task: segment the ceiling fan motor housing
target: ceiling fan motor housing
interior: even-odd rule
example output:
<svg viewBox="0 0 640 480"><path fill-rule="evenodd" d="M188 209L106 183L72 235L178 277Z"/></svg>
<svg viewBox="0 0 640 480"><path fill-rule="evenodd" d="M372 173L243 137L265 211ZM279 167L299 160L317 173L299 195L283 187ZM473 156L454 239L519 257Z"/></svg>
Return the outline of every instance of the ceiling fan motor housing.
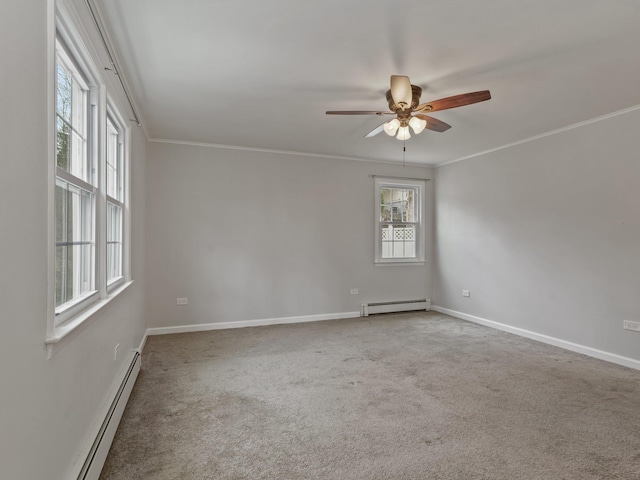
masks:
<svg viewBox="0 0 640 480"><path fill-rule="evenodd" d="M402 108L404 106L395 104L392 95L391 90L386 91L386 98L388 102L390 110L399 114L405 112L408 114L418 106L422 91L421 87L415 85L411 85L412 94L412 98L411 105L407 105Z"/></svg>

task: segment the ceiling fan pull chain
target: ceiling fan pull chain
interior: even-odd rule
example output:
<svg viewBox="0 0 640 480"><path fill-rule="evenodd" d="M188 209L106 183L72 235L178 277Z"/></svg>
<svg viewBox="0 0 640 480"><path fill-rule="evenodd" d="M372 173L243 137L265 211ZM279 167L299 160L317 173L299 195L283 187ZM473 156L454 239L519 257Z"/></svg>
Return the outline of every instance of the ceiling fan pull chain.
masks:
<svg viewBox="0 0 640 480"><path fill-rule="evenodd" d="M406 144L406 140L403 140L403 167L407 166L405 164Z"/></svg>

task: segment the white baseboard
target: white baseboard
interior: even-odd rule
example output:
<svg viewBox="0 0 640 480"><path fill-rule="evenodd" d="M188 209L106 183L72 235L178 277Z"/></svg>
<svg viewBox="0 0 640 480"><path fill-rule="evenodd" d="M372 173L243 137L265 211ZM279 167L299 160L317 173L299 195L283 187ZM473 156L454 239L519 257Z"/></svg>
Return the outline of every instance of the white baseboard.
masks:
<svg viewBox="0 0 640 480"><path fill-rule="evenodd" d="M203 324L196 324L180 326L160 327L148 328L144 337L151 335L157 335L194 332L224 329L229 329L284 324L298 323L355 318L362 316L358 310L357 312L352 312L325 314L290 317L286 317L240 321L211 323Z"/></svg>
<svg viewBox="0 0 640 480"><path fill-rule="evenodd" d="M640 370L640 361L630 358L592 348L534 332L500 323L480 317L438 306L432 305L431 310L482 325L548 344L595 358L635 369Z"/></svg>

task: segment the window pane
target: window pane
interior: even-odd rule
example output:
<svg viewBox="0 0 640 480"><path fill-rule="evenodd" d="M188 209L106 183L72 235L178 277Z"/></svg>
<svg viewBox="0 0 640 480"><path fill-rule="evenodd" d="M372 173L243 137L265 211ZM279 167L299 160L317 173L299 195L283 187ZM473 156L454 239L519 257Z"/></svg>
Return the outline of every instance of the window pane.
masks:
<svg viewBox="0 0 640 480"><path fill-rule="evenodd" d="M56 247L56 307L63 305L93 290L92 286L91 269L87 267L91 264L92 260L93 249L92 245L63 245Z"/></svg>
<svg viewBox="0 0 640 480"><path fill-rule="evenodd" d="M71 75L58 61L56 64L56 111L57 115L68 122L71 122L71 102L72 80Z"/></svg>
<svg viewBox="0 0 640 480"><path fill-rule="evenodd" d="M416 258L416 225L381 225L381 258Z"/></svg>
<svg viewBox="0 0 640 480"><path fill-rule="evenodd" d="M392 197L392 189L388 188L382 188L381 191L381 205L380 220L386 222L391 221Z"/></svg>
<svg viewBox="0 0 640 480"><path fill-rule="evenodd" d="M417 214L415 207L415 203L416 193L414 189L400 188L381 188L381 205L380 220L384 222L416 222Z"/></svg>
<svg viewBox="0 0 640 480"><path fill-rule="evenodd" d="M58 117L56 120L56 162L57 166L67 171L70 171L70 138L71 128L62 118Z"/></svg>
<svg viewBox="0 0 640 480"><path fill-rule="evenodd" d="M56 220L56 308L77 298L94 289L93 278L93 222L92 218L93 194L58 178L56 182L55 204Z"/></svg>
<svg viewBox="0 0 640 480"><path fill-rule="evenodd" d="M109 202L107 205L107 281L109 282L122 276L122 208Z"/></svg>
<svg viewBox="0 0 640 480"><path fill-rule="evenodd" d="M88 135L89 131L88 116L89 107L88 102L88 92L83 86L85 82L70 68L69 61L58 55L56 59L56 166L91 184L93 175L91 163L91 157L88 153Z"/></svg>
<svg viewBox="0 0 640 480"><path fill-rule="evenodd" d="M119 132L111 118L107 117L107 194L113 198L121 201L121 184L120 177L121 173L120 136Z"/></svg>
<svg viewBox="0 0 640 480"><path fill-rule="evenodd" d="M392 215L392 221L397 222L402 222L404 219L403 215L405 210L405 208L403 196L404 190L398 189L392 189L392 201L391 205Z"/></svg>
<svg viewBox="0 0 640 480"><path fill-rule="evenodd" d="M415 196L415 192L412 188L404 191L405 210L404 215L403 221L409 222L413 222L417 221L416 219L415 204L414 200Z"/></svg>
<svg viewBox="0 0 640 480"><path fill-rule="evenodd" d="M80 136L77 132L73 131L72 134L71 152L69 168L65 169L70 173L79 178L88 181L89 179L89 173L87 170L87 165L85 160L86 156L86 143L84 138Z"/></svg>

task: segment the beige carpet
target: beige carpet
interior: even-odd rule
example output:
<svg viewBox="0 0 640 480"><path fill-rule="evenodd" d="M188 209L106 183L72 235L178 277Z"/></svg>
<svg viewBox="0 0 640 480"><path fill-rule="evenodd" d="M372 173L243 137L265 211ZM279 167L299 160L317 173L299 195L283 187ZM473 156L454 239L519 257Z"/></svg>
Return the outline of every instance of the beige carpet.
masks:
<svg viewBox="0 0 640 480"><path fill-rule="evenodd" d="M101 476L101 480L124 479L307 479L364 480L445 479L538 480L640 479L640 372L621 367L432 312L423 312L346 320L149 337L143 356L143 367Z"/></svg>

